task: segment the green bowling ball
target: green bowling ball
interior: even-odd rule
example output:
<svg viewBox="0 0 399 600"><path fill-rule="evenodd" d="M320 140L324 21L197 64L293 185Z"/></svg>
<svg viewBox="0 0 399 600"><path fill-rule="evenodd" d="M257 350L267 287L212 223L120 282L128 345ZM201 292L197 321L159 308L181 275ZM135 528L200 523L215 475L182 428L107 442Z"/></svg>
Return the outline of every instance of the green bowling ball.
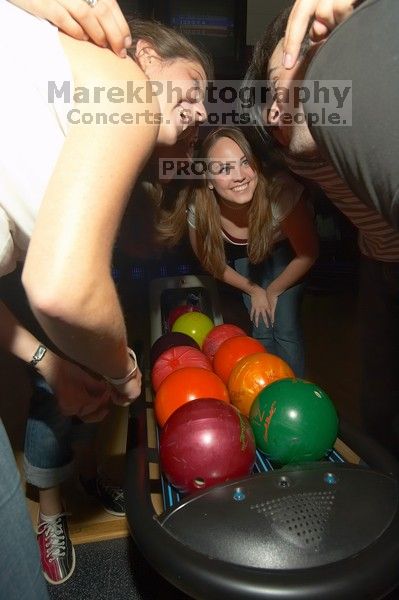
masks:
<svg viewBox="0 0 399 600"><path fill-rule="evenodd" d="M253 402L250 413L250 421L258 448L262 450L272 462L282 465L320 460L333 447L338 431L338 418L336 410L329 396L317 385L300 379L286 378L271 383L262 390Z"/></svg>

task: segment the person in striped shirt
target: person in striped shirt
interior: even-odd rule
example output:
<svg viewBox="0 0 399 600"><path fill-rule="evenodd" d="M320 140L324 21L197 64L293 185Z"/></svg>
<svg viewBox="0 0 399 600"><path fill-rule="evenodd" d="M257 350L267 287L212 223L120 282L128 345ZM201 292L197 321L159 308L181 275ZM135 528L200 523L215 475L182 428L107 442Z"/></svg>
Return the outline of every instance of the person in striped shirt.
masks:
<svg viewBox="0 0 399 600"><path fill-rule="evenodd" d="M290 92L300 89L310 62L317 50L317 44L312 44L307 35L302 43L299 59L291 70L283 67L284 37L290 12L289 6L267 27L263 38L258 43L245 78L247 84L266 79L274 92L272 103L264 109L255 108L257 122L256 131L260 134L264 149L270 149L270 144L274 145L291 171L319 185L328 197L350 220L358 230L358 242L361 256L360 263L359 297L360 305L362 368L361 406L364 425L368 433L388 448L395 454L399 455L399 335L399 232L387 222L379 211L366 203L363 197L357 197L342 179L317 145L310 132L302 105L294 107L286 102ZM281 89L285 89L286 95L281 93Z"/></svg>

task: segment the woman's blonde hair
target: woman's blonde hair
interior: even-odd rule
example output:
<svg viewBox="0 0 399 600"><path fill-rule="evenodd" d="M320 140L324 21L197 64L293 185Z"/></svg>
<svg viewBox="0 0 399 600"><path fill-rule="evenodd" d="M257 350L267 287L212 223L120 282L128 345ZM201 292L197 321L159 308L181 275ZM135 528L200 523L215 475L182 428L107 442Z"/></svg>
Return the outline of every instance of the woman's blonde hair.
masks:
<svg viewBox="0 0 399 600"><path fill-rule="evenodd" d="M261 165L242 131L233 127L220 127L209 134L205 139L202 145L202 157L208 157L210 150L217 140L227 137L235 142L240 148L251 166L258 176L258 183L248 210L248 237L247 254L250 262L256 264L264 260L270 251L272 243L272 222L271 203L272 185L263 175ZM207 181L202 181L200 185L193 189L193 193L190 199L195 205L195 217L198 257L204 268L216 277L221 278L226 267L226 259L218 199L215 190L209 189Z"/></svg>
<svg viewBox="0 0 399 600"><path fill-rule="evenodd" d="M179 58L198 63L204 69L207 79L212 79L213 75L213 69L211 57L201 50L196 46L182 34L154 20L131 19L128 24L130 29L132 40L132 47L128 49L128 53L136 62L136 46L139 40L145 40L156 51L160 58L166 61L172 61Z"/></svg>

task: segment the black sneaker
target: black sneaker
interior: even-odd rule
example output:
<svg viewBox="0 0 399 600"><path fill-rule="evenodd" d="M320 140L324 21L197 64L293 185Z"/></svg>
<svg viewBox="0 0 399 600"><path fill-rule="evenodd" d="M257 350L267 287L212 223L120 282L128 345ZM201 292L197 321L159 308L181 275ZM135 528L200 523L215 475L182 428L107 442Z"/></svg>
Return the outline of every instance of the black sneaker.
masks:
<svg viewBox="0 0 399 600"><path fill-rule="evenodd" d="M104 508L107 512L116 516L125 516L126 512L124 494L122 488L113 484L102 474L98 474L96 482L97 484L97 494Z"/></svg>
<svg viewBox="0 0 399 600"><path fill-rule="evenodd" d="M62 513L53 517L40 517L38 525L37 534L42 568L45 579L50 583L56 585L65 582L72 574L75 568L75 552L69 536L67 520L67 513Z"/></svg>
<svg viewBox="0 0 399 600"><path fill-rule="evenodd" d="M88 479L79 478L81 484L85 490L89 495L97 497L106 511L112 515L124 517L126 513L124 496L122 488L113 484L102 474L98 474L96 478Z"/></svg>

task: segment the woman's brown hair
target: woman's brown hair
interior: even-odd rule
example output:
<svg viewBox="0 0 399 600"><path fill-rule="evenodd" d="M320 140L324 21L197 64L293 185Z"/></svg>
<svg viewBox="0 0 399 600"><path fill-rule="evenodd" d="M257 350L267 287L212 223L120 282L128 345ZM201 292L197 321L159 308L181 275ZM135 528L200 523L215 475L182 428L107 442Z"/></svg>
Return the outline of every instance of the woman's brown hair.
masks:
<svg viewBox="0 0 399 600"><path fill-rule="evenodd" d="M198 63L204 69L207 79L212 79L213 75L213 68L211 58L197 47L182 34L154 20L148 20L133 19L128 22L132 39L132 46L128 50L128 54L135 60L136 46L139 40L145 40L156 51L160 58L166 61L172 61L179 58Z"/></svg>
<svg viewBox="0 0 399 600"><path fill-rule="evenodd" d="M209 134L203 142L201 156L208 157L211 149L218 139L227 137L235 142L240 148L251 166L258 175L258 183L248 210L248 241L247 252L250 263L256 264L264 260L270 251L272 243L272 217L271 206L272 184L263 175L261 165L242 131L233 127L220 127ZM220 211L217 195L214 190L209 189L207 181L202 181L200 185L194 189L191 199L195 204L195 219L198 256L204 268L216 277L221 278L226 267L226 258L221 226Z"/></svg>

